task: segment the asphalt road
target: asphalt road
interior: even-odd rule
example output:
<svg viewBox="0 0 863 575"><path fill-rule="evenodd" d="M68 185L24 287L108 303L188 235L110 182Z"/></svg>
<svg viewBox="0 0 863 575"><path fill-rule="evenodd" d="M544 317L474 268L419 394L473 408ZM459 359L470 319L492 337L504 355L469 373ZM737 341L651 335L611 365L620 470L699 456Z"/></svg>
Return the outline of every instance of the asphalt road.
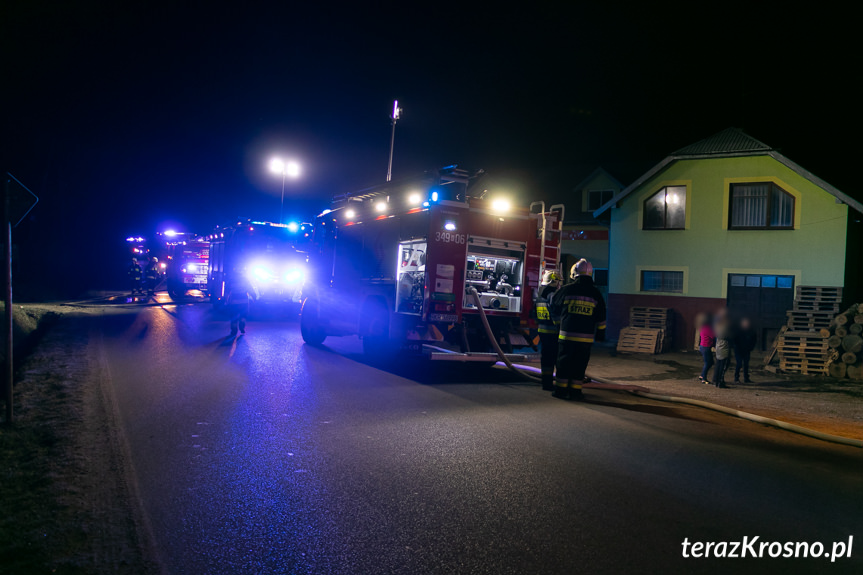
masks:
<svg viewBox="0 0 863 575"><path fill-rule="evenodd" d="M188 306L147 307L102 315L94 329L127 442L138 491L160 563L168 573L212 574L227 573L541 573L797 572L860 573L863 562L863 450L830 444L698 409L653 402L610 391L588 391L585 404L562 402L506 371L402 365L384 370L362 363L358 339L329 339L325 349L303 345L296 322L272 316L250 323L246 336L227 338L227 323L202 304ZM830 553L833 541L845 541L855 536L851 559L780 559L710 559L682 558L682 541L721 542L759 536L759 542L822 542Z"/></svg>

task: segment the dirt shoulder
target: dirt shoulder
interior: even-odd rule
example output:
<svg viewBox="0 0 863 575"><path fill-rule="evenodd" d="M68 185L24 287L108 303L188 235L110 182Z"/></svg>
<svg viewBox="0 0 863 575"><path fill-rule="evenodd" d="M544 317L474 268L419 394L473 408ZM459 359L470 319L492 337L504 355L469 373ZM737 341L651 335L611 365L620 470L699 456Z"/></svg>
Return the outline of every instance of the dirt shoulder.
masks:
<svg viewBox="0 0 863 575"><path fill-rule="evenodd" d="M106 398L97 347L92 340L91 325L98 319L93 315L66 314L56 320L30 356L19 365L15 390L15 419L13 425L0 425L0 500L4 501L0 521L0 573L146 573L155 571L155 566L147 560L146 538L138 530L130 486L126 480L125 464L110 400Z"/></svg>
<svg viewBox="0 0 863 575"><path fill-rule="evenodd" d="M785 421L827 433L863 439L863 382L771 373L763 370L763 358L760 354L752 355L752 384L732 384L733 374L726 377L728 389L720 389L702 384L697 379L701 369L701 357L695 352L680 352L657 355L617 354L610 348L595 346L588 371L596 377L623 383L631 383L649 388L652 392L708 401L727 407Z"/></svg>

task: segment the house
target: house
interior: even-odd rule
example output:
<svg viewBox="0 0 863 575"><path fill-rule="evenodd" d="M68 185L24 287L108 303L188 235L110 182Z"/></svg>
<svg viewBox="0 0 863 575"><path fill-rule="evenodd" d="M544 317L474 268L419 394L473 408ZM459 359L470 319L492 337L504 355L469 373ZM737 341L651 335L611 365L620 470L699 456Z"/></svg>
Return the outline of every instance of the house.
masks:
<svg viewBox="0 0 863 575"><path fill-rule="evenodd" d="M860 297L861 237L862 204L809 172L769 146L736 129L731 128L676 151L594 211L595 218L610 217L609 334L612 338L628 323L631 306L665 307L673 310L672 346L681 349L693 347L696 314L725 307L751 317L762 345L769 342L785 322L797 285L846 286L846 293Z"/></svg>
<svg viewBox="0 0 863 575"><path fill-rule="evenodd" d="M597 167L584 177L566 197L561 253L562 269L567 275L572 265L582 257L587 258L594 265L596 285L605 292L608 285L608 253L609 239L608 222L595 219L593 213L623 190L624 186L602 167Z"/></svg>

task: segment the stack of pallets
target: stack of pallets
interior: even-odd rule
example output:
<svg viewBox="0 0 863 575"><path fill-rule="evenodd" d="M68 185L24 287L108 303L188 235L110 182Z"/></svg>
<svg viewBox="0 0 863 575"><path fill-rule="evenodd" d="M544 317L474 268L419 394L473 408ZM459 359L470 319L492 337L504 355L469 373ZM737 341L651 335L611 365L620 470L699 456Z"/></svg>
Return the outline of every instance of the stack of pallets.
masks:
<svg viewBox="0 0 863 575"><path fill-rule="evenodd" d="M798 286L792 310L787 311L787 328L778 336L776 350L779 357L779 370L807 375L825 375L835 353L828 344L829 328L838 312L842 296L842 287Z"/></svg>
<svg viewBox="0 0 863 575"><path fill-rule="evenodd" d="M632 327L621 328L617 348L617 352L640 353L655 354L661 352L664 344L664 330L660 329Z"/></svg>
<svg viewBox="0 0 863 575"><path fill-rule="evenodd" d="M668 337L670 325L670 312L669 308L647 307L636 307L630 309L630 326L622 329L619 337L617 349L620 352L658 354L665 350L670 342Z"/></svg>

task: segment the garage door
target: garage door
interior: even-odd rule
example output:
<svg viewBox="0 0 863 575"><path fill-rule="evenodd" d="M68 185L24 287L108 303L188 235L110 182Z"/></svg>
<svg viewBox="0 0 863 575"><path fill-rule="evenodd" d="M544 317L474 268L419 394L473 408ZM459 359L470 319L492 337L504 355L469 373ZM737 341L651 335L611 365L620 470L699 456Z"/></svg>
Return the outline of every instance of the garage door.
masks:
<svg viewBox="0 0 863 575"><path fill-rule="evenodd" d="M781 328L787 322L786 311L792 309L794 296L794 276L781 275L729 274L727 304L730 312L737 318L748 317L759 335L758 347L763 350L771 344Z"/></svg>

